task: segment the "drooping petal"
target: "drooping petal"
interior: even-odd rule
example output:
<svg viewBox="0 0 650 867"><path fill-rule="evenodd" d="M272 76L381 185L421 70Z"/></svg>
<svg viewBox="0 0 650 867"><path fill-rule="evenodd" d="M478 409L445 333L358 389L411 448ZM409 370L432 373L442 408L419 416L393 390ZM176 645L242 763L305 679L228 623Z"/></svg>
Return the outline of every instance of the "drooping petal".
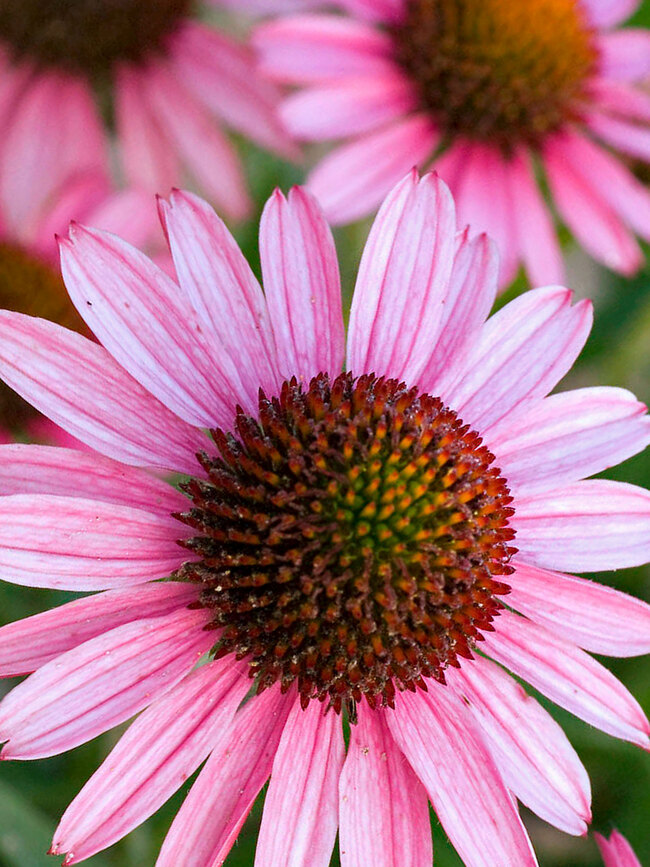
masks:
<svg viewBox="0 0 650 867"><path fill-rule="evenodd" d="M650 558L650 492L637 486L606 480L588 480L516 501L516 512L510 522L517 532L516 543L522 561L547 568L579 572L615 569L645 564Z"/></svg>
<svg viewBox="0 0 650 867"><path fill-rule="evenodd" d="M192 863L193 867L211 867L223 863L235 840L258 794L270 775L273 761L288 713L295 701L295 694L282 695L277 687L272 687L247 702L237 714L231 724L225 727L215 742L211 756L202 770L180 809L163 844L155 867L177 867L181 864Z"/></svg>
<svg viewBox="0 0 650 867"><path fill-rule="evenodd" d="M124 587L168 576L184 562L192 557L178 545L178 539L187 534L178 521L169 515L157 515L137 508L99 501L45 494L18 494L0 497L0 577L4 580L26 585L83 591Z"/></svg>
<svg viewBox="0 0 650 867"><path fill-rule="evenodd" d="M68 240L60 241L62 273L72 301L95 335L123 368L174 413L189 423L201 427L216 427L228 424L232 417L232 395L228 382L216 376L210 352L203 338L202 322L174 282L144 254L113 235L73 224Z"/></svg>
<svg viewBox="0 0 650 867"><path fill-rule="evenodd" d="M603 860L604 867L642 867L630 844L620 832L613 830L608 839L596 833L594 837L599 847Z"/></svg>
<svg viewBox="0 0 650 867"><path fill-rule="evenodd" d="M294 704L284 728L274 761L257 843L255 862L256 867L328 867L335 840L338 822L338 782L345 751L340 717L335 713L324 714L321 703L311 702L304 712L298 703Z"/></svg>
<svg viewBox="0 0 650 867"><path fill-rule="evenodd" d="M202 609L197 611L182 610L166 616L122 625L52 660L12 690L0 704L0 740L7 741L2 750L1 758L32 759L54 755L79 745L125 721L177 684L214 642L214 633L204 628L210 621L209 611Z"/></svg>
<svg viewBox="0 0 650 867"><path fill-rule="evenodd" d="M516 562L515 572L507 578L512 591L507 595L507 604L524 615L585 650L605 655L625 657L650 653L650 605L636 598L593 581Z"/></svg>
<svg viewBox="0 0 650 867"><path fill-rule="evenodd" d="M351 309L348 342L348 368L356 373L373 372L378 376L393 377L411 383L416 383L430 356L431 346L440 330L455 253L455 211L449 189L433 174L427 174L419 181L416 173L410 173L388 196L378 214L364 249Z"/></svg>
<svg viewBox="0 0 650 867"><path fill-rule="evenodd" d="M650 418L646 413L646 407L629 392L619 388L593 387L551 395L514 420L508 419L489 432L490 446L496 457L496 462L508 481L509 487L525 496L587 477L619 463L644 449L650 442Z"/></svg>
<svg viewBox="0 0 650 867"><path fill-rule="evenodd" d="M65 430L99 452L126 463L196 474L198 465L195 456L208 443L203 434L178 418L125 372L102 347L79 335L47 321L3 310L0 314L0 375L18 393Z"/></svg>
<svg viewBox="0 0 650 867"><path fill-rule="evenodd" d="M349 747L339 783L340 854L342 867L431 867L433 856L427 795L420 782L395 744L382 714L371 711L364 705L359 707L358 725L351 726Z"/></svg>
<svg viewBox="0 0 650 867"><path fill-rule="evenodd" d="M164 616L197 601L200 591L197 586L186 583L166 581L120 590L111 590L71 602L4 626L0 628L0 677L15 676L32 672L56 657L114 628L137 620Z"/></svg>
<svg viewBox="0 0 650 867"><path fill-rule="evenodd" d="M167 516L186 509L189 501L171 485L138 468L130 467L99 454L60 447L20 443L0 445L0 496L16 494L44 494L71 497L78 497L142 509L151 513Z"/></svg>
<svg viewBox="0 0 650 867"><path fill-rule="evenodd" d="M495 664L478 657L470 662L464 662L461 668L446 671L448 682L468 703L485 736L493 756L506 784L523 803L543 819L569 834L584 835L591 820L591 795L588 775L560 726L516 681Z"/></svg>
<svg viewBox="0 0 650 867"><path fill-rule="evenodd" d="M624 28L611 33L601 35L597 42L599 54L599 74L606 78L622 81L643 81L650 73L650 34L647 30L639 28Z"/></svg>
<svg viewBox="0 0 650 867"><path fill-rule="evenodd" d="M467 867L493 867L498 864L519 867L537 864L528 836L517 812L516 806L501 777L469 709L446 687L438 688L433 682L430 693L398 693L395 710L386 714L386 720L396 742L405 755L422 783L447 834Z"/></svg>
<svg viewBox="0 0 650 867"><path fill-rule="evenodd" d="M598 113L594 113L589 116L587 122L593 133L608 145L616 150L646 162L650 162L650 129L628 121Z"/></svg>
<svg viewBox="0 0 650 867"><path fill-rule="evenodd" d="M587 10L590 23L595 27L599 29L611 27L624 21L629 18L640 4L640 0L582 0L582 6Z"/></svg>
<svg viewBox="0 0 650 867"><path fill-rule="evenodd" d="M232 408L238 403L251 412L257 411L259 389L263 388L269 397L278 393L277 359L271 325L263 293L242 253L224 224L204 201L188 193L173 191L169 203L161 201L161 210L180 284L193 306L202 317L205 340L214 346L213 360L225 379L232 384Z"/></svg>
<svg viewBox="0 0 650 867"><path fill-rule="evenodd" d="M544 397L569 370L583 346L591 326L592 310L589 302L581 301L571 307L572 293L560 287L550 287L530 291L511 302L488 320L475 340L471 350L458 369L449 373L456 374L456 381L444 390L443 397L465 422L483 432L532 399Z"/></svg>
<svg viewBox="0 0 650 867"><path fill-rule="evenodd" d="M260 250L264 287L277 348L280 373L286 380L294 376L307 383L320 372L327 372L333 379L341 373L344 356L344 328L341 304L341 290L337 256L331 232L316 202L305 190L295 186L286 199L278 189L267 203L260 223Z"/></svg>
<svg viewBox="0 0 650 867"><path fill-rule="evenodd" d="M228 726L251 684L246 672L246 665L231 657L204 665L186 678L171 691L148 707L137 719L66 810L54 835L52 850L53 854L70 853L66 863L71 864L86 859L121 838L155 812L196 769L209 753L221 730Z"/></svg>
<svg viewBox="0 0 650 867"><path fill-rule="evenodd" d="M554 702L590 724L611 735L637 744L650 750L650 726L640 706L623 685L606 669L583 651L548 630L512 613L502 612L494 623L496 632L486 633L480 649L524 679Z"/></svg>
<svg viewBox="0 0 650 867"><path fill-rule="evenodd" d="M307 179L307 186L320 202L329 221L335 224L350 222L365 216L378 206L394 185L414 166L420 166L431 156L439 137L428 116L417 114L396 122L375 132L364 135L334 149L320 162Z"/></svg>

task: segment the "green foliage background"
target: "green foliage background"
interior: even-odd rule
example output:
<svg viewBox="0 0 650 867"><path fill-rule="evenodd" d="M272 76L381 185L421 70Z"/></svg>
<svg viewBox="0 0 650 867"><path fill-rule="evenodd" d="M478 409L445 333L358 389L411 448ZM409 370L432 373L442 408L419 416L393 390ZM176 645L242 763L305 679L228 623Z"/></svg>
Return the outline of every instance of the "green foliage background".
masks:
<svg viewBox="0 0 650 867"><path fill-rule="evenodd" d="M632 281L619 278L595 266L569 247L572 264L570 285L579 297L593 297L595 304L595 326L585 352L561 388L606 384L629 388L650 404L650 265ZM69 753L46 760L20 763L7 762L0 766L0 867L43 867L61 860L46 855L54 828L65 807L111 749L122 731L118 729ZM650 755L596 731L540 698L564 727L590 774L593 789L594 829L607 833L615 826L633 843L642 864L650 864ZM91 867L151 867L165 833L191 781L150 820L118 844L85 862ZM593 840L570 837L551 828L524 810L524 816L543 867L596 867L602 863ZM302 179L301 171L242 145L259 209L276 184L285 189ZM8 622L68 601L74 595L0 584L1 622ZM650 714L650 657L631 660L602 660L627 686ZM336 232L346 297L349 302L367 223ZM261 808L260 798L227 862L225 867L252 867ZM650 566L593 577L650 601ZM650 487L650 450L603 476ZM461 863L432 816L436 866L458 867ZM235 233L250 261L258 271L256 218ZM650 0L645 0L633 23L650 27ZM509 291L508 297L525 288L523 280ZM10 687L10 682L0 683L0 695Z"/></svg>

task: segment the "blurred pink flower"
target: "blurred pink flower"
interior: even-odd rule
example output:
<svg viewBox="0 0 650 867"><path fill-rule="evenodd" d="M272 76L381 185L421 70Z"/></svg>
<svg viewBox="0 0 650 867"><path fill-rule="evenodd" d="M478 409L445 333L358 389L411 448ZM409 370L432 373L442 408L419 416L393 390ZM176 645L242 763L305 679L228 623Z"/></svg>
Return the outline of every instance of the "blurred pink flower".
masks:
<svg viewBox="0 0 650 867"><path fill-rule="evenodd" d="M613 269L629 275L640 266L643 256L633 234L650 241L650 193L602 142L621 153L650 163L650 96L636 85L650 75L650 33L644 29L614 29L636 9L640 0L461 0L338 0L347 14L281 16L258 27L253 41L261 52L263 70L278 81L301 86L285 102L281 113L290 131L305 141L347 140L322 159L306 183L320 201L330 221L343 224L370 213L402 174L414 165L432 164L455 193L460 225L470 224L474 232L489 231L501 250L501 285L508 285L522 263L533 285L564 282L563 260L552 219L538 184L542 173L561 219L590 254Z"/></svg>
<svg viewBox="0 0 650 867"><path fill-rule="evenodd" d="M247 214L250 205L243 172L234 148L220 129L221 122L265 147L286 155L294 151L277 118L275 87L256 72L250 49L237 43L198 16L190 0L116 0L110 3L82 0L64 3L44 3L40 0L23 0L18 4L4 4L0 10L0 198L10 203L13 220L21 224L34 196L44 188L54 191L72 171L106 168L110 129L115 129L120 173L130 185L165 194L188 174L225 213L237 220Z"/></svg>
<svg viewBox="0 0 650 867"><path fill-rule="evenodd" d="M605 867L642 867L629 843L623 835L614 829L608 839L598 834L594 835L600 849Z"/></svg>
<svg viewBox="0 0 650 867"><path fill-rule="evenodd" d="M431 867L432 853L428 800L466 865L532 865L536 861L514 798L568 834L584 835L591 815L588 775L560 727L502 666L584 721L616 737L650 748L647 717L623 685L586 651L625 657L650 651L650 606L625 594L558 570L596 571L635 566L650 556L650 494L630 484L585 479L645 448L650 439L646 408L622 388L586 388L547 396L572 365L590 332L591 306L558 286L527 292L487 320L496 295L497 255L488 237L457 233L453 199L438 177L409 175L391 192L375 220L360 266L346 343L334 239L314 199L300 189L272 196L261 219L260 250L265 293L223 224L201 199L179 191L160 207L179 282L178 286L136 249L104 232L75 225L61 247L63 273L72 301L101 346L49 322L10 312L0 314L0 373L12 387L97 454L31 445L0 445L0 576L15 583L98 593L0 629L0 674L30 674L0 703L0 737L4 759L34 759L66 751L141 713L64 814L52 847L75 864L116 841L152 814L206 760L164 842L157 866L222 864L261 788L270 777L255 864L327 867L338 829L343 866ZM187 476L181 492L148 470ZM353 722L345 747L341 714ZM215 658L194 667L212 649Z"/></svg>

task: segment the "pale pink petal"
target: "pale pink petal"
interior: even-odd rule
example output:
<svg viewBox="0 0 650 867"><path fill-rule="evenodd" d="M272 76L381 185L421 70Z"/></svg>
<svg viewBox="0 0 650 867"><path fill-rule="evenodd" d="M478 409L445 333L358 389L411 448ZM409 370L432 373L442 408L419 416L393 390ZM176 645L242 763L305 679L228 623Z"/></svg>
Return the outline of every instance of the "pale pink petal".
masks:
<svg viewBox="0 0 650 867"><path fill-rule="evenodd" d="M621 152L650 163L650 129L616 118L599 113L592 113L587 120L589 128L603 141L611 147Z"/></svg>
<svg viewBox="0 0 650 867"><path fill-rule="evenodd" d="M337 256L331 232L316 202L302 188L296 187L289 192L288 201L278 189L265 206L260 225L260 253L264 287L277 348L280 373L286 380L294 376L306 383L320 372L327 372L333 380L342 370L345 344L340 281Z"/></svg>
<svg viewBox="0 0 650 867"><path fill-rule="evenodd" d="M448 370L462 367L462 359L466 356L491 310L496 297L498 273L498 253L494 244L485 233L470 240L469 231L466 230L457 237L457 248L437 337L431 336L431 355L418 381L422 390L429 393L441 393Z"/></svg>
<svg viewBox="0 0 650 867"><path fill-rule="evenodd" d="M454 204L448 189L436 175L429 173L420 180L413 171L394 188L381 207L368 238L360 265L352 304L348 337L348 367L356 374L372 372L379 376L394 377L409 383L417 382L430 356L432 344L439 333L456 249Z"/></svg>
<svg viewBox="0 0 650 867"><path fill-rule="evenodd" d="M650 558L650 491L633 485L606 480L586 480L558 489L526 498L518 497L511 523L517 532L516 543L523 561L547 568L582 572L623 568L645 564Z"/></svg>
<svg viewBox="0 0 650 867"><path fill-rule="evenodd" d="M411 83L397 72L391 73L352 77L302 89L287 97L282 107L281 115L291 133L302 140L315 141L339 139L372 131L416 109L419 101Z"/></svg>
<svg viewBox="0 0 650 867"><path fill-rule="evenodd" d="M561 155L565 166L588 188L592 189L594 196L600 196L605 204L638 234L648 240L650 239L650 191L616 158L584 136L568 133L561 138ZM650 54L650 42L648 49Z"/></svg>
<svg viewBox="0 0 650 867"><path fill-rule="evenodd" d="M564 158L563 139L556 138L549 141L543 155L543 161L554 201L564 221L583 247L599 261L616 271L629 275L638 269L642 261L642 254L632 234L610 206L602 199L602 185L596 191L593 178L592 183L586 182Z"/></svg>
<svg viewBox="0 0 650 867"><path fill-rule="evenodd" d="M369 710L365 705L358 707L359 716L358 724L350 727L350 741L344 766L339 780L340 856L343 867L432 867L433 855L427 794L403 755L397 748L388 729L384 714Z"/></svg>
<svg viewBox="0 0 650 867"><path fill-rule="evenodd" d="M583 6L587 12L589 17L589 22L596 28L601 29L611 27L620 23L630 17L640 4L641 0L581 0Z"/></svg>
<svg viewBox="0 0 650 867"><path fill-rule="evenodd" d="M230 726L225 726L214 744L212 755L201 772L176 816L162 847L155 867L177 867L182 864L191 864L195 867L214 867L223 863L235 840L259 792L268 779L287 715L295 701L295 694L281 695L279 688L273 687L248 701L236 715Z"/></svg>
<svg viewBox="0 0 650 867"><path fill-rule="evenodd" d="M122 587L166 577L192 556L178 545L177 539L188 536L188 530L169 515L153 514L138 508L93 500L44 494L18 494L0 497L0 579L24 585L85 591Z"/></svg>
<svg viewBox="0 0 650 867"><path fill-rule="evenodd" d="M336 836L338 821L338 781L345 754L341 720L336 713L324 714L322 704L312 701L304 711L296 702L286 722L274 761L257 843L255 862L256 867L323 867L329 865Z"/></svg>
<svg viewBox="0 0 650 867"><path fill-rule="evenodd" d="M95 335L123 368L174 413L189 423L201 427L227 426L232 418L232 391L227 381L216 376L209 349L204 338L201 320L175 282L142 253L119 238L109 234L73 224L70 228L69 240L60 241L62 273L70 296L77 309Z"/></svg>
<svg viewBox="0 0 650 867"><path fill-rule="evenodd" d="M512 592L505 598L508 605L558 635L586 650L603 655L626 657L650 653L650 605L640 600L609 587L586 579L547 570L517 562L514 573L507 578Z"/></svg>
<svg viewBox="0 0 650 867"><path fill-rule="evenodd" d="M3 203L3 216L19 235L31 218L36 217L45 199L62 185L63 180L76 172L105 168L104 137L91 93L84 80L51 72L43 75L36 75L14 111L7 129L3 130L2 159L0 167L0 199Z"/></svg>
<svg viewBox="0 0 650 867"><path fill-rule="evenodd" d="M152 193L166 194L173 185L179 182L181 172L178 156L167 131L161 124L149 105L142 83L143 74L141 68L123 64L116 72L115 85L115 108L117 132L120 145L120 153L126 178L131 185L142 187Z"/></svg>
<svg viewBox="0 0 650 867"><path fill-rule="evenodd" d="M5 677L30 673L56 657L116 627L141 619L164 616L197 601L200 590L195 584L168 581L152 583L120 590L113 590L80 599L4 626L0 630L0 676Z"/></svg>
<svg viewBox="0 0 650 867"><path fill-rule="evenodd" d="M204 609L196 611L183 610L166 616L122 625L52 660L12 690L0 704L0 740L6 741L0 757L7 759L35 759L60 753L87 741L125 721L176 685L215 641L214 632L203 628L209 623L210 613Z"/></svg>
<svg viewBox="0 0 650 867"><path fill-rule="evenodd" d="M594 834L594 838L598 844L603 860L604 867L642 867L630 844L620 832L613 830L608 840L599 834Z"/></svg>
<svg viewBox="0 0 650 867"><path fill-rule="evenodd" d="M623 81L641 81L650 75L650 31L643 29L626 28L610 33L601 35L597 42L599 57L599 74L606 78Z"/></svg>
<svg viewBox="0 0 650 867"><path fill-rule="evenodd" d="M187 779L206 758L223 728L228 726L251 685L244 662L235 662L233 655L226 659L204 665L151 705L140 715L67 809L53 837L52 854L68 853L65 864L72 864L85 859L120 839L152 815Z"/></svg>
<svg viewBox="0 0 650 867"><path fill-rule="evenodd" d="M496 462L507 479L509 487L524 496L579 480L622 462L650 444L650 418L646 413L646 407L629 392L619 388L593 387L551 395L517 418L506 420L489 432L490 448L496 456Z"/></svg>
<svg viewBox="0 0 650 867"><path fill-rule="evenodd" d="M278 80L296 83L322 82L362 75L383 74L394 68L392 41L388 35L369 25L347 18L322 15L304 15L287 18L279 18L259 26L253 34L252 41L259 53L261 69L266 74Z"/></svg>
<svg viewBox="0 0 650 867"><path fill-rule="evenodd" d="M271 83L257 71L255 58L249 49L234 42L217 30L189 22L175 34L173 50L170 59L174 69L187 88L208 108L229 125L263 146L289 157L296 157L296 151L278 116L279 94Z"/></svg>
<svg viewBox="0 0 650 867"><path fill-rule="evenodd" d="M446 673L449 685L467 702L481 728L505 783L521 802L543 819L567 833L581 836L587 834L587 826L591 819L591 793L588 775L560 726L515 680L495 664L479 657L469 663L464 661L460 669L448 669Z"/></svg>
<svg viewBox="0 0 650 867"><path fill-rule="evenodd" d="M47 321L3 310L0 314L0 376L25 399L75 437L100 452L129 464L150 466L196 474L198 465L195 456L208 442L202 433L181 420L151 395L116 363L107 351L84 337Z"/></svg>
<svg viewBox="0 0 650 867"><path fill-rule="evenodd" d="M139 469L127 466L95 453L78 451L66 448L19 443L0 445L0 495L17 494L48 494L97 500L140 508L163 517L188 508L188 499L171 485Z"/></svg>
<svg viewBox="0 0 650 867"><path fill-rule="evenodd" d="M646 93L642 88L620 82L597 78L593 78L589 84L589 90L590 102L600 111L638 121L650 122L650 93Z"/></svg>
<svg viewBox="0 0 650 867"><path fill-rule="evenodd" d="M523 153L517 153L509 163L506 175L509 185L510 199L512 203L517 245L532 286L542 286L552 284L563 284L566 280L562 253L551 215L541 193L528 156Z"/></svg>
<svg viewBox="0 0 650 867"><path fill-rule="evenodd" d="M307 185L320 202L329 220L336 224L350 222L366 215L379 205L390 190L412 167L421 165L433 152L439 137L429 118L424 115L415 115L390 125L374 133L365 135L335 149L321 161L308 177Z"/></svg>
<svg viewBox="0 0 650 867"><path fill-rule="evenodd" d="M482 432L533 399L544 397L570 369L583 346L591 327L592 311L590 302L582 301L571 307L572 293L560 286L528 291L510 303L487 321L475 339L472 348L460 365L449 372L450 382L444 389L443 398L465 421Z"/></svg>
<svg viewBox="0 0 650 867"><path fill-rule="evenodd" d="M406 5L406 0L338 0L338 4L346 9L350 12L373 21L381 22L389 25L398 23L402 20L405 13Z"/></svg>
<svg viewBox="0 0 650 867"><path fill-rule="evenodd" d="M537 864L528 836L517 812L516 806L504 783L478 727L466 706L445 686L440 687L433 682L428 693L398 693L395 710L386 712L386 720L395 740L426 789L436 812L449 838L467 867L494 867L498 865L517 867Z"/></svg>
<svg viewBox="0 0 650 867"><path fill-rule="evenodd" d="M547 630L519 616L504 610L494 622L496 632L483 634L484 640L481 644L481 650L525 680L558 705L610 735L638 744L646 749L650 749L650 726L640 706L623 685L606 669L583 651L559 637L555 631Z"/></svg>
<svg viewBox="0 0 650 867"><path fill-rule="evenodd" d="M221 211L233 219L240 220L247 216L251 207L242 168L234 147L220 130L206 108L197 100L164 63L150 65L140 84L145 90L151 111L174 145L184 164L208 196L217 203ZM159 192L166 194L169 188L169 184Z"/></svg>
<svg viewBox="0 0 650 867"><path fill-rule="evenodd" d="M257 412L258 392L261 387L269 396L277 394L280 383L277 371L277 357L271 325L265 300L260 286L236 243L223 223L205 202L191 194L175 191L168 202L161 202L161 210L180 284L193 306L202 317L205 341L213 347L213 361L227 381L232 383L232 407L239 403L247 410Z"/></svg>
<svg viewBox="0 0 650 867"><path fill-rule="evenodd" d="M155 244L162 246L163 238L160 227L155 199L148 193L140 189L130 188L117 191L106 197L92 209L88 208L84 214L80 213L78 219L96 229L100 229L117 234L120 238L137 247L143 247Z"/></svg>

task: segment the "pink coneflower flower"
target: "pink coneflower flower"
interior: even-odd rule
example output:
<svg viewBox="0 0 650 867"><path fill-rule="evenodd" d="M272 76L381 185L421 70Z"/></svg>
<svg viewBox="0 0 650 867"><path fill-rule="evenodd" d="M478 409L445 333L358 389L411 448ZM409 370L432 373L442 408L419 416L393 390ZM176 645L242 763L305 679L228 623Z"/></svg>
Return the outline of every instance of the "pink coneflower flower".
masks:
<svg viewBox="0 0 650 867"><path fill-rule="evenodd" d="M86 327L67 294L61 275L55 233L65 233L72 217L108 230L119 231L122 236L138 246L149 245L160 233L150 196L136 190L112 192L109 180L103 172L77 173L64 180L52 195L44 195L42 190L22 189L20 202L0 200L0 307L50 319L61 325L86 333ZM42 416L8 387L0 382L0 441L11 441L18 434L51 441L63 442L64 433ZM23 223L17 223L14 218L16 204L23 215Z"/></svg>
<svg viewBox="0 0 650 867"><path fill-rule="evenodd" d="M470 224L474 232L488 230L500 248L503 285L510 282L522 262L533 285L564 281L563 262L553 223L537 182L543 173L561 218L584 248L605 265L628 275L643 261L634 234L650 240L650 193L602 142L615 150L650 163L650 97L635 85L650 74L650 34L646 31L614 28L638 7L638 0L371 0L339 0L347 15L306 15L274 20L259 27L254 40L262 54L264 70L280 81L303 86L284 103L283 116L293 134L307 141L346 140L321 161L307 181L331 221L342 224L370 213L400 176L412 166L433 163L456 197L460 225Z"/></svg>
<svg viewBox="0 0 650 867"><path fill-rule="evenodd" d="M643 448L650 438L646 408L624 389L587 388L546 397L572 365L589 332L592 308L559 286L530 291L486 321L496 293L496 255L488 238L457 234L453 199L438 177L412 175L394 188L378 214L361 262L346 344L336 255L331 235L316 202L301 189L271 197L262 219L260 247L265 294L226 229L205 202L179 191L160 207L179 280L178 286L133 247L110 235L75 225L62 245L62 270L72 301L103 347L53 324L11 312L0 314L0 373L14 389L99 454L24 445L0 448L0 574L8 581L98 593L0 630L0 673L33 673L0 704L4 759L35 759L67 750L141 713L65 813L52 848L75 864L114 842L153 813L207 757L163 845L157 865L221 865L262 787L270 777L255 864L327 866L339 829L342 864L428 867L432 858L428 800L466 865L532 865L536 861L514 797L567 833L583 835L591 815L588 775L558 724L504 669L508 669L590 724L647 749L649 725L639 705L609 671L584 651L625 656L650 650L650 606L562 570L607 570L646 562L650 553L650 494L634 486L605 480L581 481ZM160 480L160 470L185 476L180 491ZM352 722L346 750L342 719Z"/></svg>
<svg viewBox="0 0 650 867"><path fill-rule="evenodd" d="M641 867L641 863L637 858L631 846L624 836L614 829L608 840L599 834L594 835L602 856L605 867Z"/></svg>
<svg viewBox="0 0 650 867"><path fill-rule="evenodd" d="M25 190L56 187L55 178L80 170L106 166L109 127L116 131L123 175L130 185L143 187L152 192L166 192L187 173L232 218L242 218L250 208L245 182L234 148L218 127L221 121L265 147L288 155L292 148L277 119L275 88L256 71L250 51L198 17L201 9L210 5L196 0L69 0L23 0L19 3L0 3L0 67L2 78L0 93L0 197L16 200L16 217L22 221Z"/></svg>

